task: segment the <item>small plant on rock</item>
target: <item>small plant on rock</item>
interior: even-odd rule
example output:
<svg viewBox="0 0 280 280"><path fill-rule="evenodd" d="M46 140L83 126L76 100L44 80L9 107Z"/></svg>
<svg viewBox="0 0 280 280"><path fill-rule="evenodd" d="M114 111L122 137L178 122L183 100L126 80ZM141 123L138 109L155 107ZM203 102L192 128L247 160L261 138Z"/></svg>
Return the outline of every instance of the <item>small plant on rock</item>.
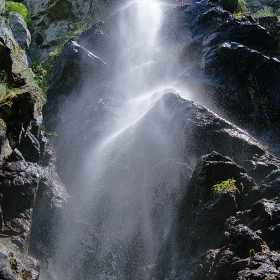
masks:
<svg viewBox="0 0 280 280"><path fill-rule="evenodd" d="M218 183L213 186L211 192L212 190L212 195L217 195L227 191L237 191L238 189L235 184L237 182L233 179L229 179L225 181L223 181Z"/></svg>
<svg viewBox="0 0 280 280"><path fill-rule="evenodd" d="M269 17L274 15L272 11L272 8L271 8L267 6L264 7L251 15L254 15L252 16L256 18L265 17Z"/></svg>

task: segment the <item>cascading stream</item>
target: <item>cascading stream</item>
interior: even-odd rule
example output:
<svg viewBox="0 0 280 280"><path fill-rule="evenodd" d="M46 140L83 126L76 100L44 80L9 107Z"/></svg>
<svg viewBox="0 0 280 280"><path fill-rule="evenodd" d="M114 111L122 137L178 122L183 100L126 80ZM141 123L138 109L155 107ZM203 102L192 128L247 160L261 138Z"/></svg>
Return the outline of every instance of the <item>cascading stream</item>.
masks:
<svg viewBox="0 0 280 280"><path fill-rule="evenodd" d="M162 64L163 46L159 44L159 31L161 27L162 11L163 5L156 1L143 0L130 2L114 15L119 26L115 27L119 36L114 42L114 63L110 65L112 73L104 84L113 90L111 110L114 114L107 114L98 125L103 127L102 133L79 149L84 151L80 162L70 163L75 160L75 152L65 152L65 158L68 162L65 169L72 164L72 176L65 184L71 188L71 196L58 239L57 253L49 265L49 273L55 279L130 279L149 280L149 269L154 263L159 249L166 235L170 229L176 206L182 195L181 186L182 174L186 168L183 162L182 147L184 143L183 132L172 129L170 122L173 116L165 110L159 99L164 95L165 82L170 79L167 74L166 64ZM73 114L82 111L89 100L88 90L85 89L78 102L72 105ZM108 108L107 99L99 98L92 107ZM64 149L65 142L62 136L57 145L57 149ZM182 139L181 146L174 144L175 139ZM114 100L121 100L121 105L114 104ZM60 129L70 130L61 123ZM88 138L86 129L83 138Z"/></svg>

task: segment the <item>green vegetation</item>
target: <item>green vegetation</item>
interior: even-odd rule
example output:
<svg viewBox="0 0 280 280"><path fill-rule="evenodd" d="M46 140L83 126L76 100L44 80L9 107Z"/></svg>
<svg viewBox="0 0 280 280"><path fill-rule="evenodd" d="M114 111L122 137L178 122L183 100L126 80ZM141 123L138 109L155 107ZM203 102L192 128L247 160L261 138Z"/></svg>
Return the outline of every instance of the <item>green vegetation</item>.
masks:
<svg viewBox="0 0 280 280"><path fill-rule="evenodd" d="M7 15L10 12L14 12L19 14L22 15L26 23L27 21L28 23L28 11L25 5L24 4L10 1L8 1L7 3L6 1L5 12Z"/></svg>
<svg viewBox="0 0 280 280"><path fill-rule="evenodd" d="M2 96L6 94L7 90L7 88L6 84L0 84L0 96Z"/></svg>
<svg viewBox="0 0 280 280"><path fill-rule="evenodd" d="M238 0L239 5L239 9L234 13L234 15L236 18L240 18L244 15L250 15L257 19L261 17L277 16L278 20L280 20L280 11L279 9L268 6L258 7L258 8L254 6L250 7L249 1L243 0Z"/></svg>
<svg viewBox="0 0 280 280"><path fill-rule="evenodd" d="M56 46L54 50L49 54L51 61L50 61L53 66L55 59L59 56L63 49L64 45L59 45L57 46Z"/></svg>
<svg viewBox="0 0 280 280"><path fill-rule="evenodd" d="M50 89L50 86L48 86L48 73L47 69L42 66L42 64L34 63L32 63L32 67L31 65L32 70L35 75L35 79L38 84L40 88L40 92L43 97L46 98L47 91Z"/></svg>
<svg viewBox="0 0 280 280"><path fill-rule="evenodd" d="M22 16L28 27L30 29L35 25L29 16L27 7L24 4L16 2L11 1L7 1L3 13L6 17L11 12L19 14ZM9 25L9 23L7 18L4 19L7 25Z"/></svg>
<svg viewBox="0 0 280 280"><path fill-rule="evenodd" d="M71 39L75 39L85 31L85 27L83 27L81 23L75 23L77 24L72 24L74 25L74 29L72 30L61 30L57 32L57 34L60 38L60 44L63 44L67 42Z"/></svg>
<svg viewBox="0 0 280 280"><path fill-rule="evenodd" d="M6 74L3 70L1 71L0 72L0 82L1 80L0 87L0 98L6 94L8 90L7 79Z"/></svg>
<svg viewBox="0 0 280 280"><path fill-rule="evenodd" d="M211 191L213 196L220 194L224 192L231 191L237 191L238 189L235 184L237 182L233 179L229 179L225 181L223 181L218 183L213 186Z"/></svg>
<svg viewBox="0 0 280 280"><path fill-rule="evenodd" d="M250 249L249 252L249 257L254 257L256 254L257 253L253 250L255 249Z"/></svg>
<svg viewBox="0 0 280 280"><path fill-rule="evenodd" d="M256 12L251 15L256 18L265 17L274 16L275 14L273 13L273 9L269 7L266 6Z"/></svg>
<svg viewBox="0 0 280 280"><path fill-rule="evenodd" d="M243 14L242 10L241 12L240 10L239 12L234 14L234 16L238 19L242 18Z"/></svg>
<svg viewBox="0 0 280 280"><path fill-rule="evenodd" d="M9 89L6 84L1 84L0 87L0 91L4 86L4 90L1 92L0 97L0 107L5 106L5 105L11 108L13 104L12 100L14 96L15 96L20 93L20 90L17 88Z"/></svg>

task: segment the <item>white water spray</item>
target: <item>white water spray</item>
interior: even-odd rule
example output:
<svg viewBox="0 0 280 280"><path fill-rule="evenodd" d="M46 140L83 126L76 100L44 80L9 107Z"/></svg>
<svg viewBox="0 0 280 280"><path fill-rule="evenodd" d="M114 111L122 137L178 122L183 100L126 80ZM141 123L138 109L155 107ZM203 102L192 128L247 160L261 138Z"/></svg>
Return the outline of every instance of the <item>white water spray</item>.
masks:
<svg viewBox="0 0 280 280"><path fill-rule="evenodd" d="M108 105L108 100L99 99L95 106L88 106L89 110L96 107L105 108L112 106L109 111L113 114L106 113L104 119L97 124L103 128L93 141L87 140L81 160L74 165L71 161L76 160L69 150L64 158L69 162L64 168L71 164L72 175L65 184L72 189L72 199L69 204L59 239L57 253L50 267L50 274L55 274L58 279L92 279L97 280L106 279L149 280L149 267L154 264L160 246L171 225L176 205L180 199L182 193L180 188L184 166L183 162L182 147L174 144L175 140L183 139L183 132L173 131L169 123L172 118L158 102L164 93L164 82L168 82L166 64L161 64L163 53L158 39L162 16L162 4L154 0L131 1L116 14L118 33L114 51L115 57L111 77L104 83L114 91L113 100L121 99L121 105ZM72 106L74 114L78 114L90 100L85 88L85 94ZM56 149L65 149L65 140L69 135L69 128L62 122L60 131L67 131L65 138L60 140ZM88 138L86 130L84 138ZM153 110L156 103L158 108Z"/></svg>

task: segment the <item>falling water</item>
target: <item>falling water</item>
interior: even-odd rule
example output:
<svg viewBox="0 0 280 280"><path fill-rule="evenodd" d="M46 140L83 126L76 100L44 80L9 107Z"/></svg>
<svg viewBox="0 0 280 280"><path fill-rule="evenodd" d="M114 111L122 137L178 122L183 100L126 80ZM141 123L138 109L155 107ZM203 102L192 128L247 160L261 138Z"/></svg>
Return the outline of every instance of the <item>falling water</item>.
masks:
<svg viewBox="0 0 280 280"><path fill-rule="evenodd" d="M182 151L184 144L184 133L171 128L172 117L160 102L160 98L167 90L163 90L172 79L166 64L162 62L164 56L162 43L159 44L159 33L164 5L154 0L143 0L128 3L114 15L116 26L116 37L113 53L114 59L108 64L111 69L111 73L102 85L90 90L88 84L74 104L68 104L81 128L79 135L70 135L74 124L60 123L60 138L56 148L60 153L60 173L65 172L64 179L71 196L58 238L57 252L49 266L49 273L55 279L97 279L134 279L145 280L149 279L150 268L154 265L157 254L165 237L170 229L176 206L182 195L181 185L182 175L186 173L186 166L183 161ZM92 98L105 88L106 94L98 98ZM92 117L92 111L97 112L96 119ZM94 122L95 128L91 127Z"/></svg>

